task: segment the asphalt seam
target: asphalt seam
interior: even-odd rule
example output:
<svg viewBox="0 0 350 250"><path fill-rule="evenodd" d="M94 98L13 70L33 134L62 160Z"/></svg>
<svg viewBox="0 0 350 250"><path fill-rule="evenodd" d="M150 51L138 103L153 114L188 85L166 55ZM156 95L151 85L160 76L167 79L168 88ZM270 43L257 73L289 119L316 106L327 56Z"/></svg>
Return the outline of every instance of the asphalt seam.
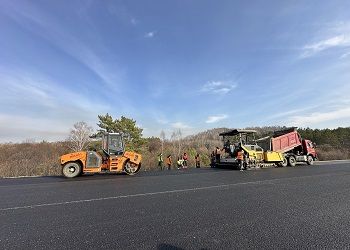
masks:
<svg viewBox="0 0 350 250"><path fill-rule="evenodd" d="M10 179L21 179L32 178L51 177L62 177L64 180L64 177L60 175L44 176L37 175L33 176L29 176L5 177L0 177L0 181L2 178L3 180ZM314 162L314 166L327 164L328 163L343 164L348 163L349 165L350 161L350 160L329 160L327 161L316 161ZM137 175L132 177L133 178L137 178L152 177L153 175L150 176ZM151 170L149 171L143 171L146 172L157 172L157 170ZM197 174L199 173L186 173L186 175L190 175ZM178 174L174 174L170 174L164 176L180 175ZM22 184L25 185L38 185L35 183L31 184ZM46 184L54 184L57 182L49 182ZM204 166L201 168L211 168L208 166ZM199 174L206 174L206 172L202 172ZM168 170L164 170L165 173ZM113 179L111 178L105 178L108 179ZM269 169L265 167L264 169ZM4 187L6 187L7 187L5 184ZM158 175L154 175L155 177ZM172 169L175 170L177 169ZM0 186L1 187L3 187L3 186Z"/></svg>
<svg viewBox="0 0 350 250"><path fill-rule="evenodd" d="M47 186L53 186L65 183L66 185L70 184L73 185L82 183L87 182L90 184L95 183L99 184L98 183L102 181L106 183L109 182L113 182L117 181L119 182L129 180L139 180L140 178L144 179L145 178L149 179L150 178L157 178L161 176L169 178L176 178L179 176L189 176L196 175L199 173L178 173L165 175L135 176L119 176L122 178L102 178L94 179L90 180L85 177L80 177L83 178L78 180L70 179L66 179L62 176L63 181L53 182L34 183L11 185L0 185L0 189L3 188L21 188L41 186L44 188ZM217 173L209 172L201 172L198 174L213 175L218 175L223 173L221 172L215 172Z"/></svg>
<svg viewBox="0 0 350 250"><path fill-rule="evenodd" d="M157 195L162 194L180 193L197 191L204 190L215 189L226 188L235 186L255 184L274 184L274 182L283 180L302 179L315 177L340 175L339 173L337 174L332 174L328 175L322 174L318 175L304 176L285 178L279 178L267 180L249 182L245 182L226 184L217 185L202 187L191 188L185 189L179 189L163 191L155 192L142 193L126 195L114 196L98 198L78 200L69 201L61 202L47 203L30 205L4 208L0 208L0 211L6 211L24 209L32 209L42 207L56 206L74 204L82 203L87 202L94 202L98 201L111 200L127 198L140 197ZM344 176L344 173L340 174Z"/></svg>
<svg viewBox="0 0 350 250"><path fill-rule="evenodd" d="M210 186L185 189L172 190L155 192L143 193L127 195L116 196L99 198L80 200L76 200L64 202L48 203L32 205L15 207L6 208L0 209L0 211L23 209L35 208L39 207L54 206L71 204L89 202L108 200L127 198L138 197L149 196L161 194L179 193L184 192L203 190L210 189L221 188L240 185L254 184L258 184L262 182L268 182L266 181L257 181L255 182L251 182L239 183L229 184Z"/></svg>
<svg viewBox="0 0 350 250"><path fill-rule="evenodd" d="M101 178L90 180L91 179L83 180L82 179L76 180L71 179L73 180L64 179L64 177L57 182L32 183L13 185L0 185L0 188L16 187L41 186L48 186L55 185L63 183L70 184L78 184L78 183L86 181L90 183L95 182L97 183L101 181L107 182L108 181L112 181L112 182L120 178L107 177L106 175L106 178ZM188 176L197 175L198 173L199 172L195 173L177 172L179 173L173 173L162 175L168 177L184 175ZM150 178L155 177L155 178L160 176L158 175L138 175L134 176L126 176L130 178L128 180L137 179ZM333 163L342 164L346 163L350 163L350 161L348 160L334 160L332 161L328 161L327 163ZM223 172L218 172L216 173L203 171L198 174L220 174ZM325 161L318 161L313 165L316 166L321 166L325 164L317 164L320 163L326 163ZM16 180L22 178L0 178L4 180L8 179ZM259 170L266 170L270 168L264 168L262 169L256 169ZM27 177L23 178L21 179L26 179ZM51 177L49 176L43 176L46 177ZM54 176L57 177L62 177L60 176ZM39 177L41 176L37 177L35 178L41 178Z"/></svg>

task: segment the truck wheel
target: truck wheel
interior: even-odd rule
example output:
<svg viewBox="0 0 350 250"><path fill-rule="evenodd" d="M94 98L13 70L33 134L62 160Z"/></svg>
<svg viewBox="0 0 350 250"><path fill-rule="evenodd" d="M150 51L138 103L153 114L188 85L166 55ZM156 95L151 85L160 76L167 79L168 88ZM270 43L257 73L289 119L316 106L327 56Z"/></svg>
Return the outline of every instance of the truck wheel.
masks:
<svg viewBox="0 0 350 250"><path fill-rule="evenodd" d="M288 164L288 162L286 158L284 156L283 161L284 162L279 163L278 166L281 167L286 167Z"/></svg>
<svg viewBox="0 0 350 250"><path fill-rule="evenodd" d="M313 157L310 155L308 156L307 157L307 164L309 165L313 165L314 161Z"/></svg>
<svg viewBox="0 0 350 250"><path fill-rule="evenodd" d="M132 175L136 174L139 170L141 166L141 164L138 165L134 164L129 162L131 161L127 161L124 165L124 170L128 175Z"/></svg>
<svg viewBox="0 0 350 250"><path fill-rule="evenodd" d="M296 160L294 156L290 156L288 160L289 165L292 167L294 167L296 164Z"/></svg>
<svg viewBox="0 0 350 250"><path fill-rule="evenodd" d="M62 173L65 177L69 178L73 178L76 177L81 174L82 170L80 164L79 164L75 162L69 162L64 165L62 169Z"/></svg>

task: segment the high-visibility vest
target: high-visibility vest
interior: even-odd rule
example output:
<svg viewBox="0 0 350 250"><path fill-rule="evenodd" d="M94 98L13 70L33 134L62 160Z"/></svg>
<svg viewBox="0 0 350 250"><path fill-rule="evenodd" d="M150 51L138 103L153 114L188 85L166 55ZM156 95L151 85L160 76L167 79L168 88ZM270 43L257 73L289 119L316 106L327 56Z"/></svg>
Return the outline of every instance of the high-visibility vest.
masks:
<svg viewBox="0 0 350 250"><path fill-rule="evenodd" d="M237 159L239 160L243 160L244 154L243 156L243 151L238 151L237 154Z"/></svg>

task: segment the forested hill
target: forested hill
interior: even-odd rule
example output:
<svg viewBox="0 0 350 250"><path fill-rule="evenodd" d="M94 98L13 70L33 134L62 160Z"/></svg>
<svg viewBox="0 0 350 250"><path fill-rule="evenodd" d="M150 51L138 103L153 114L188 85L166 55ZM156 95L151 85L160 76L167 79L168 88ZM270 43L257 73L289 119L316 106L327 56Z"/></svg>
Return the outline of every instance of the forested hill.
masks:
<svg viewBox="0 0 350 250"><path fill-rule="evenodd" d="M201 141L205 140L210 141L215 141L220 139L219 136L220 133L230 130L235 128L213 128L215 129L210 129L199 133L194 135L192 135L185 137L185 140L196 141ZM274 131L284 129L287 127L275 126L269 126L267 127L248 127L243 129L252 129L257 131L257 138L263 137L269 135L271 135Z"/></svg>
<svg viewBox="0 0 350 250"><path fill-rule="evenodd" d="M28 142L22 143L10 143L0 144L0 177L5 176L38 175L61 175L61 167L58 160L60 155L70 152L69 146L69 142L55 142L49 143L44 141L39 143L32 143ZM208 166L210 162L210 154L216 146L222 147L222 142L218 134L230 128L215 128L190 136L184 138L178 137L171 140L164 140L163 145L164 155L172 154L175 159L184 152L188 152L190 158L189 165L194 167L194 156L198 153L200 154L203 166ZM303 137L311 140L317 144L317 151L319 160L333 160L350 159L350 127L345 128L329 129L318 129L302 128L298 130ZM145 142L141 150L144 170L157 169L157 156L162 149L162 144L160 138L153 137L145 139ZM246 129L253 129L257 130L257 139L268 135L272 135L273 131L280 130L286 127L273 126L268 127L251 127Z"/></svg>
<svg viewBox="0 0 350 250"><path fill-rule="evenodd" d="M298 129L299 132L303 138L305 138L309 139L319 145L339 147L350 148L350 127L342 128L340 127L336 129L318 129L302 128Z"/></svg>
<svg viewBox="0 0 350 250"><path fill-rule="evenodd" d="M319 146L323 145L326 146L341 147L350 148L350 127L342 128L341 127L334 129L320 129L302 128L298 128L298 132L300 133L302 137L310 140L314 142ZM220 133L228 130L232 128L216 128L208 130L199 133L195 135L187 136L184 141L186 141L198 144L208 144L212 145L220 142L219 132ZM269 126L265 127L248 127L244 129L253 129L257 131L257 135L256 138L260 138L265 136L272 135L274 131L281 130L287 128L283 126Z"/></svg>
<svg viewBox="0 0 350 250"><path fill-rule="evenodd" d="M327 129L298 128L298 131L304 139L308 139L316 143L318 156L320 160L335 160L350 159L350 126L345 128ZM222 142L219 133L229 130L229 128L215 128L184 138L184 145L188 148L192 148L196 150L207 148L207 154L217 146L222 146ZM245 129L253 129L257 131L256 138L261 138L273 134L274 131L285 129L287 127L277 126L271 126L267 127L250 127ZM206 152L202 150L201 152Z"/></svg>

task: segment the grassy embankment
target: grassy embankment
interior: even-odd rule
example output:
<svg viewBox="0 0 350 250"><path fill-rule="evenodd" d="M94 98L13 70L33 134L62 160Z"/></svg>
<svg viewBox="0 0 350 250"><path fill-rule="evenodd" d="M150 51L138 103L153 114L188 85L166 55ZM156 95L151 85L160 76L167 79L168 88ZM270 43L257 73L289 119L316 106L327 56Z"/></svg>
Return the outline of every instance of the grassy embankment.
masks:
<svg viewBox="0 0 350 250"><path fill-rule="evenodd" d="M52 143L44 142L40 143L18 143L14 144L10 143L6 144L0 144L0 177L31 176L43 175L41 176L61 175L61 167L59 163L59 156L70 151L69 150L66 142L56 142ZM320 160L335 160L350 159L350 149L340 149L327 145L323 146L321 145L317 148ZM158 148L153 150L149 147L145 147L143 154L143 170L152 170L157 169L157 158ZM200 148L186 148L184 144L184 151L188 151L190 158L189 165L194 167L194 156L198 151L201 155L205 165L209 164L209 151L202 147ZM170 153L175 150L170 143L165 145L164 154Z"/></svg>

